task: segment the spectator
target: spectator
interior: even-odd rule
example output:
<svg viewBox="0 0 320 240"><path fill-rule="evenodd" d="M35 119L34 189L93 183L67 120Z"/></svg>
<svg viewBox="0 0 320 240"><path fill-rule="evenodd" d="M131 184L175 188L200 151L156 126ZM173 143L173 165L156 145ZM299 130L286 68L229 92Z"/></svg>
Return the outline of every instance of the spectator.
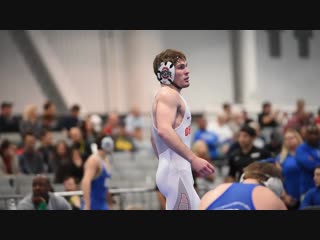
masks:
<svg viewBox="0 0 320 240"><path fill-rule="evenodd" d="M71 106L69 115L61 119L60 128L63 129L69 130L73 127L79 127L81 123L80 114L80 105L76 104L75 104Z"/></svg>
<svg viewBox="0 0 320 240"><path fill-rule="evenodd" d="M3 175L10 175L14 174L15 175L19 173L20 173L18 158L16 152L16 147L13 143L6 139L5 139L1 142L0 149L0 176Z"/></svg>
<svg viewBox="0 0 320 240"><path fill-rule="evenodd" d="M63 182L64 187L64 191L68 192L71 191L80 191L78 182L75 177L71 176L66 176ZM71 206L72 208L72 210L80 210L81 208L82 197L79 195L73 195L69 196L65 196L65 198Z"/></svg>
<svg viewBox="0 0 320 240"><path fill-rule="evenodd" d="M71 210L71 206L64 197L56 195L52 192L52 187L50 181L48 177L44 175L38 175L34 177L32 184L32 192L26 196L18 203L17 210Z"/></svg>
<svg viewBox="0 0 320 240"><path fill-rule="evenodd" d="M314 206L320 207L320 165L319 165L315 168L314 173L314 179L315 187L308 190L301 204L300 209L304 209L310 207L316 207Z"/></svg>
<svg viewBox="0 0 320 240"><path fill-rule="evenodd" d="M8 102L2 102L1 106L0 121L0 133L3 132L18 132L19 128L18 121L18 119L12 115L12 107L13 107L12 103Z"/></svg>
<svg viewBox="0 0 320 240"><path fill-rule="evenodd" d="M44 173L45 171L45 167L44 162L41 155L36 149L35 147L36 143L36 139L33 133L26 133L23 138L23 143L24 147L23 148L23 152L19 157L19 165L22 173L27 174L35 174Z"/></svg>
<svg viewBox="0 0 320 240"><path fill-rule="evenodd" d="M303 199L305 193L311 188L315 187L313 178L314 174L315 167L320 164L320 134L319 129L316 124L309 124L306 129L306 134L304 143L298 146L296 153L296 158L297 164L300 170L300 186L298 187L300 190L300 197Z"/></svg>
<svg viewBox="0 0 320 240"><path fill-rule="evenodd" d="M28 132L32 132L35 136L37 138L40 136L41 128L40 124L38 120L38 116L37 109L36 105L32 104L28 105L27 105L24 110L23 117L22 121L20 122L19 129L21 136L23 136Z"/></svg>
<svg viewBox="0 0 320 240"><path fill-rule="evenodd" d="M246 125L241 128L238 140L240 148L235 149L230 153L229 162L229 173L226 181L231 182L239 180L241 175L243 172L243 168L253 162L263 159L271 157L271 153L263 149L258 148L253 145L254 140L256 136L256 132L255 129Z"/></svg>

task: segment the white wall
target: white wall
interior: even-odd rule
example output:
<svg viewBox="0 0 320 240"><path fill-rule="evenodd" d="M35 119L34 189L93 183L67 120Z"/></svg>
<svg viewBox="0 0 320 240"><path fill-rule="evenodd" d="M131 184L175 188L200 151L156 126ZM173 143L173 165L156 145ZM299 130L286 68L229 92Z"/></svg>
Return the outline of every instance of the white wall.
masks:
<svg viewBox="0 0 320 240"><path fill-rule="evenodd" d="M233 95L232 70L231 63L231 50L228 30L166 30L162 32L163 48L174 48L179 49L185 53L189 62L190 76L190 86L188 89L184 89L183 92L190 106L191 111L196 112L200 112L206 109L213 109L220 108L222 102L227 101L232 101L234 96Z"/></svg>
<svg viewBox="0 0 320 240"><path fill-rule="evenodd" d="M132 105L140 105L144 112L149 112L153 96L159 85L153 72L152 63L156 54L167 48L175 48L185 52L189 63L191 82L190 87L182 92L189 104L192 112L199 112L206 110L217 110L223 101L233 101L233 87L231 59L231 43L228 30L127 30L105 31L107 34L101 43L99 30L40 30L68 79L73 83L73 96L79 96L80 103L87 111L104 113L110 111L127 112ZM268 100L280 105L293 105L298 97L304 97L308 105L318 105L320 84L318 80L320 73L320 30L314 31L314 36L311 42L311 55L309 59L302 59L298 57L297 41L293 36L293 30L285 30L282 35L282 56L279 60L269 56L268 39L265 31L259 29L256 33L256 82L256 93L251 101L259 105L263 101ZM40 106L44 103L45 98L22 56L18 51L7 31L3 30L0 33L0 101L9 100L15 102L15 111L22 112L25 104L33 102ZM63 95L70 103L71 94ZM102 55L106 58L104 63Z"/></svg>
<svg viewBox="0 0 320 240"><path fill-rule="evenodd" d="M36 81L33 75L19 51L13 41L9 32L5 30L1 30L0 33L0 102L5 101L10 101L14 103L13 112L16 113L23 113L24 107L28 104L33 103L37 105L39 113L42 111L42 106L46 99Z"/></svg>
<svg viewBox="0 0 320 240"><path fill-rule="evenodd" d="M153 72L152 63L156 54L167 48L176 48L186 52L191 72L191 88L184 90L184 95L188 100L191 111L197 112L207 108L218 106L224 101L232 101L232 94L231 57L228 31L224 30L207 31L193 30L152 30L106 31L106 35L103 41L104 46L102 50L99 39L98 31L58 31L42 31L47 38L49 44L55 53L69 78L75 83L74 89L82 96L82 104L92 112L110 111L127 112L132 105L140 105L143 112L149 112L153 96L159 85ZM106 58L105 69L101 63L101 52L104 49Z"/></svg>
<svg viewBox="0 0 320 240"><path fill-rule="evenodd" d="M285 30L281 35L281 58L274 58L269 55L269 44L266 31L260 30L257 33L257 94L260 98L261 101L268 100L281 105L294 105L297 98L303 97L306 101L306 104L310 106L320 106L320 97L319 93L320 85L320 30L313 31L313 37L310 41L310 54L309 58L305 59L300 58L298 54L298 43L293 34L293 30Z"/></svg>
<svg viewBox="0 0 320 240"><path fill-rule="evenodd" d="M99 38L99 30L42 30L43 35L45 36L49 45L57 57L59 62L65 73L71 81L74 89L72 89L81 100L80 104L84 107L84 109L90 112L100 112L105 110L104 87L103 82L101 56L101 44ZM66 101L69 105L74 104L70 101ZM68 98L67 94L62 97Z"/></svg>

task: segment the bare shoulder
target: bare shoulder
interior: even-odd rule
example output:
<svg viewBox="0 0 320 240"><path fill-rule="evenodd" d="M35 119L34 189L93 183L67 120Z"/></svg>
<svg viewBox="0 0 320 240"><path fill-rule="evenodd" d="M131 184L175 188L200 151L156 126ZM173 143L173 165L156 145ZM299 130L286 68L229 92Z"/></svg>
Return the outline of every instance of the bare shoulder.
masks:
<svg viewBox="0 0 320 240"><path fill-rule="evenodd" d="M253 197L253 202L257 210L287 210L286 206L285 205L281 199L272 191L266 187L262 186L258 186L253 190L252 199Z"/></svg>
<svg viewBox="0 0 320 240"><path fill-rule="evenodd" d="M91 154L85 162L84 167L90 166L94 166L98 164L98 159L96 155L95 154Z"/></svg>
<svg viewBox="0 0 320 240"><path fill-rule="evenodd" d="M172 89L168 87L162 87L158 92L156 98L157 100L164 101L169 101L178 100L179 98L179 93L178 93Z"/></svg>
<svg viewBox="0 0 320 240"><path fill-rule="evenodd" d="M220 184L213 189L209 191L203 195L200 202L200 206L199 208L200 210L204 210L215 200L224 192L229 188L232 183L224 183Z"/></svg>

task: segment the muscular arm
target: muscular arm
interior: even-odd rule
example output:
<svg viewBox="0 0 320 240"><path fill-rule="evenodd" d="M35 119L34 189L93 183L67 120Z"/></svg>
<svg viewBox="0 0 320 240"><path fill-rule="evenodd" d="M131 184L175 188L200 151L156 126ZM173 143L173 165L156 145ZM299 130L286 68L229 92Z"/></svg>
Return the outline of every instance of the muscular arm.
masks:
<svg viewBox="0 0 320 240"><path fill-rule="evenodd" d="M226 189L232 184L230 183L223 183L217 186L213 189L205 193L202 197L200 201L199 210L206 210L212 202L216 200L222 193L226 191Z"/></svg>
<svg viewBox="0 0 320 240"><path fill-rule="evenodd" d="M91 186L91 182L94 178L98 167L98 162L95 156L90 156L88 160L86 162L84 166L84 175L81 184L83 193L84 205L85 203L84 209L86 210L90 210L90 198Z"/></svg>
<svg viewBox="0 0 320 240"><path fill-rule="evenodd" d="M257 186L253 191L252 197L256 210L287 210L287 208L282 200L277 196L269 189L265 187L261 186Z"/></svg>

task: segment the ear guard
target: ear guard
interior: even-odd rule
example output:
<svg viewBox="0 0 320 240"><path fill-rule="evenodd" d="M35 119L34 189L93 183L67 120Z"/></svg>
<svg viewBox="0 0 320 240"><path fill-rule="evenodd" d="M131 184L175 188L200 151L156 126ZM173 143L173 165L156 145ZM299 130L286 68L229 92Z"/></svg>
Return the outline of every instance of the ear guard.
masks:
<svg viewBox="0 0 320 240"><path fill-rule="evenodd" d="M267 177L268 179L267 181L263 181L261 182L262 184L263 185L271 190L280 198L284 190L284 187L281 179L278 179L280 178L270 176L270 175L260 173L263 175ZM243 182L244 180L245 173L243 173L240 178L239 182Z"/></svg>
<svg viewBox="0 0 320 240"><path fill-rule="evenodd" d="M167 85L171 84L174 80L175 74L175 68L173 63L171 62L161 62L160 66L157 73L157 79L163 84L167 84Z"/></svg>
<svg viewBox="0 0 320 240"><path fill-rule="evenodd" d="M271 190L279 197L281 197L282 193L283 193L284 189L282 181L278 178L274 177L269 177L267 181L263 182L264 185Z"/></svg>

